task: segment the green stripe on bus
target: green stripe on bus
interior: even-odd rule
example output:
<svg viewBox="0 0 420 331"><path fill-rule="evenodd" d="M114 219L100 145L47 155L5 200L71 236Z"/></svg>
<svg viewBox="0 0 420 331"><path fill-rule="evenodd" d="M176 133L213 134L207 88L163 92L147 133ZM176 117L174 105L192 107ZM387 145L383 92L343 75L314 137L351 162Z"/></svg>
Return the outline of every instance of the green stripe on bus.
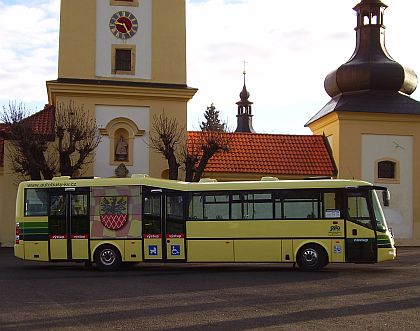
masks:
<svg viewBox="0 0 420 331"><path fill-rule="evenodd" d="M20 222L19 224L20 228L48 228L48 222Z"/></svg>

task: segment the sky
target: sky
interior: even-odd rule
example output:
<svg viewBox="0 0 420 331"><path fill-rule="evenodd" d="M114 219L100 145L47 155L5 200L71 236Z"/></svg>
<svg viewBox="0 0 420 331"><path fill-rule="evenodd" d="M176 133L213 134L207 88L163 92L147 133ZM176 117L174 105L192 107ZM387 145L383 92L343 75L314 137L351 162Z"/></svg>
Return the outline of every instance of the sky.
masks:
<svg viewBox="0 0 420 331"><path fill-rule="evenodd" d="M200 90L188 104L188 130L197 130L207 107L213 103L224 120L233 131L236 127L237 102L243 85L244 60L246 64L246 83L253 106L253 128L260 133L297 134L311 134L304 124L330 100L323 87L325 76L347 61L354 51L355 39L356 13L351 9L360 1L356 0L303 0L299 1L273 0L187 0L187 84ZM39 110L48 102L45 81L57 79L59 18L60 0L0 0L0 106L7 106L10 101L25 104L27 108L33 111ZM420 24L418 20L420 13L420 0L383 0L389 7L385 12L386 46L392 57L401 64L412 68L420 76ZM420 101L420 89L411 96Z"/></svg>

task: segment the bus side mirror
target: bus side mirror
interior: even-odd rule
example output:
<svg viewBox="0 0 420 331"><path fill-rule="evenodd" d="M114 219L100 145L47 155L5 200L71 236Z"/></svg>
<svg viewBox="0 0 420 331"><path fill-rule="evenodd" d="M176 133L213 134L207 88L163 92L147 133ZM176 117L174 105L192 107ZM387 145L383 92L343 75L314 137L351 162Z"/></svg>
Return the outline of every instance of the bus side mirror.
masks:
<svg viewBox="0 0 420 331"><path fill-rule="evenodd" d="M382 194L384 206L388 207L390 204L390 191L386 190L385 190L381 192L383 193Z"/></svg>

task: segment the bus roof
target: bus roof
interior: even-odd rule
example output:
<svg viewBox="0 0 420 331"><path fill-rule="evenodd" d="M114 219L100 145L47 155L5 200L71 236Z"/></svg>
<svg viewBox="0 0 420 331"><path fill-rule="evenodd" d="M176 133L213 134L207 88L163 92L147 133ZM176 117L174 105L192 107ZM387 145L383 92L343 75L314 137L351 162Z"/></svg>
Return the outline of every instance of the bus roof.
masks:
<svg viewBox="0 0 420 331"><path fill-rule="evenodd" d="M245 190L285 189L314 188L331 188L329 189L339 188L369 186L373 186L370 182L358 180L330 179L294 180L280 180L273 178L263 178L259 181L242 181L222 182L206 179L200 182L186 182L162 179L155 178L144 175L139 175L135 174L128 178L89 178L75 179L68 176L56 177L51 180L31 181L25 181L20 184L20 188L52 188L114 186L139 185L182 191L204 191Z"/></svg>

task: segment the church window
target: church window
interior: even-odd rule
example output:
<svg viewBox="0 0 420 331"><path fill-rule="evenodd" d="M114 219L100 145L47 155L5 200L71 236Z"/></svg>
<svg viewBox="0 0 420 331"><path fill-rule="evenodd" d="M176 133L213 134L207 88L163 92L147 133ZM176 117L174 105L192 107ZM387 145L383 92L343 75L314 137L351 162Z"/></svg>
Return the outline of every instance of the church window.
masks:
<svg viewBox="0 0 420 331"><path fill-rule="evenodd" d="M135 45L112 45L112 74L127 75L135 75Z"/></svg>
<svg viewBox="0 0 420 331"><path fill-rule="evenodd" d="M378 162L378 178L395 178L395 170L396 166L395 162L391 161L382 161Z"/></svg>
<svg viewBox="0 0 420 331"><path fill-rule="evenodd" d="M369 25L370 23L370 13L366 11L367 12L363 12L362 15L362 25Z"/></svg>
<svg viewBox="0 0 420 331"><path fill-rule="evenodd" d="M375 181L381 183L399 183L399 163L397 160L389 159L380 159L375 162Z"/></svg>
<svg viewBox="0 0 420 331"><path fill-rule="evenodd" d="M373 15L371 20L371 24L376 24L374 25L378 24L378 17L375 15Z"/></svg>
<svg viewBox="0 0 420 331"><path fill-rule="evenodd" d="M118 71L131 71L131 50L122 49L118 49L116 50L115 59L115 69Z"/></svg>

